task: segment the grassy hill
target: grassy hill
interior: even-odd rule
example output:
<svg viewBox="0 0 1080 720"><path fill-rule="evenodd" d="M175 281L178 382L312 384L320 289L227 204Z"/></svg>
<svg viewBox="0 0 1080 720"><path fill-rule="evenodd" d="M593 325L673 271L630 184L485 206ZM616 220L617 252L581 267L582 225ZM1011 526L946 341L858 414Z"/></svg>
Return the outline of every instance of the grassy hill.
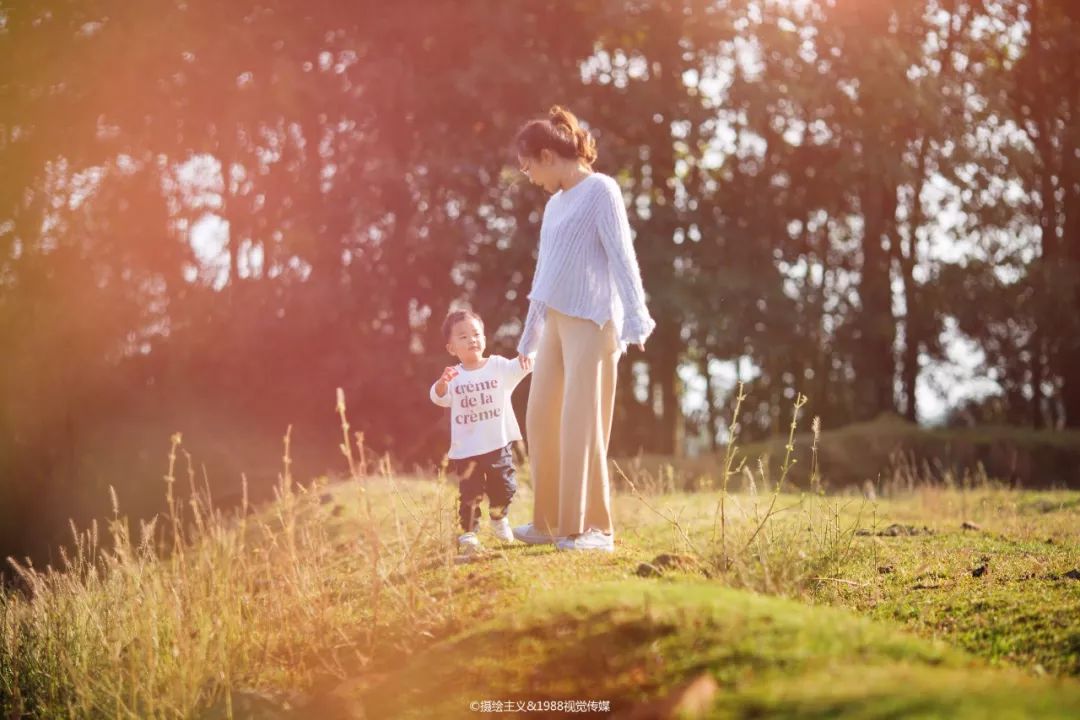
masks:
<svg viewBox="0 0 1080 720"><path fill-rule="evenodd" d="M132 527L118 509L108 522L79 534L61 569L20 568L18 585L5 592L0 607L0 700L5 717L465 718L494 712L495 702L540 703L528 717L672 717L681 710L700 717L1076 717L1080 701L1080 494L924 485L881 501L769 492L620 493L615 500L619 550L611 556L562 554L549 547L503 546L487 536L488 551L473 563L454 562L456 487L438 478L397 478L386 471L379 476L300 488L283 481L275 501L256 510L218 513L203 493L154 522ZM525 471L511 520L526 521L531 502ZM596 711L566 713L565 701L597 702Z"/></svg>

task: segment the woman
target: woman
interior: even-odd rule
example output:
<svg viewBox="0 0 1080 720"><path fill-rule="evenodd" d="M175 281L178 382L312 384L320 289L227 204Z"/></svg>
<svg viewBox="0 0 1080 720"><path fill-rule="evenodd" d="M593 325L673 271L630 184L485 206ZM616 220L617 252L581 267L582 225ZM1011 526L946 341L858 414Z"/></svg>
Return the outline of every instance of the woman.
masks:
<svg viewBox="0 0 1080 720"><path fill-rule="evenodd" d="M597 155L594 139L565 108L552 107L548 118L529 122L519 131L516 142L522 172L552 195L546 205L541 226L539 250L527 317L518 348L519 358L527 368L535 352L536 362L526 413L528 448L535 495L533 523L514 529L515 538L527 543L555 543L560 550L614 550L607 456L615 395L616 363L629 342L641 348L655 325L646 308L643 288L621 192L614 178L592 171Z"/></svg>

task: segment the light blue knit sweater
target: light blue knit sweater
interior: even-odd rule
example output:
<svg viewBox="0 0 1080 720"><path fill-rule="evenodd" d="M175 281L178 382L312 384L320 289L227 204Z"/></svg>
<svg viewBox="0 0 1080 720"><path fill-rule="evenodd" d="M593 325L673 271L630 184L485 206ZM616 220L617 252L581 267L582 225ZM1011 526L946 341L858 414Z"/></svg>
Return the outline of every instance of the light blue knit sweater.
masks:
<svg viewBox="0 0 1080 720"><path fill-rule="evenodd" d="M564 314L594 321L601 327L611 319L618 330L623 351L628 343L643 343L656 326L645 305L645 296L622 193L616 181L608 175L593 173L568 190L557 191L547 202L542 221L537 265L529 298L530 305L518 349L521 354L532 355L538 347L547 309L552 308Z"/></svg>

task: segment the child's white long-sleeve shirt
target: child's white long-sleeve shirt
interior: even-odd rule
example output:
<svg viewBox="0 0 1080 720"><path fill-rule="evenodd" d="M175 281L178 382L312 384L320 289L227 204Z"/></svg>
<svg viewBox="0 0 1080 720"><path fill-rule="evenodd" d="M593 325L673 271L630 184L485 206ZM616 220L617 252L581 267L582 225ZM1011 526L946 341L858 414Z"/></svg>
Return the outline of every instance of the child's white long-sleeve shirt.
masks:
<svg viewBox="0 0 1080 720"><path fill-rule="evenodd" d="M493 355L487 358L484 365L474 370L467 370L461 365L457 365L458 375L449 382L446 394L440 397L436 393L437 380L431 387L429 395L434 404L450 408L451 434L450 459L464 459L496 450L523 438L511 402L512 392L527 373L516 359Z"/></svg>

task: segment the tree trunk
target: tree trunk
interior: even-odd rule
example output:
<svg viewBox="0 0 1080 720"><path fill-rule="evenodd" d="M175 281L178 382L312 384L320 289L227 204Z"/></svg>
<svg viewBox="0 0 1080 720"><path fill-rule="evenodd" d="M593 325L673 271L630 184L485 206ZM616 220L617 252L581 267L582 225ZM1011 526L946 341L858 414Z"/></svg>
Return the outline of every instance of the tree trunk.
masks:
<svg viewBox="0 0 1080 720"><path fill-rule="evenodd" d="M911 422L917 422L917 383L919 372L918 360L920 352L926 340L927 327L922 316L923 310L918 287L914 277L914 269L918 260L918 229L922 226L924 218L921 195L926 179L926 157L929 144L925 137L920 144L916 182L913 188L913 195L905 247L899 232L893 232L893 251L900 267L906 308L905 319L905 340L901 368L901 382L905 399L904 417Z"/></svg>
<svg viewBox="0 0 1080 720"><path fill-rule="evenodd" d="M655 437L655 452L666 455L681 455L679 440L681 432L682 413L677 392L677 373L679 354L678 324L671 320L662 324L658 322L658 328L652 345L656 348L654 355L655 359L650 368L654 372L653 381L661 394L661 409L658 432Z"/></svg>
<svg viewBox="0 0 1080 720"><path fill-rule="evenodd" d="M1067 314L1071 322L1059 329L1058 373L1062 381L1062 409L1064 414L1063 423L1066 427L1075 428L1080 427L1080 321L1080 215L1080 159L1075 151L1063 158L1061 185L1064 191L1062 203L1065 219L1063 242L1066 249L1065 261L1069 266L1064 276L1070 279L1073 311ZM1068 120L1074 138L1080 134L1080 62L1077 58L1077 52L1069 53L1068 82L1062 85L1063 92L1070 93L1068 97ZM1075 19L1070 23L1075 28L1078 23Z"/></svg>
<svg viewBox="0 0 1080 720"><path fill-rule="evenodd" d="M1042 329L1037 327L1032 337L1030 345L1030 371L1032 395L1030 406L1030 420L1034 428L1041 429L1044 425L1042 407L1043 394L1042 387L1045 377L1044 352L1045 344L1044 335Z"/></svg>
<svg viewBox="0 0 1080 720"><path fill-rule="evenodd" d="M1031 400L1028 410L1030 423L1036 427L1042 427L1042 383L1045 377L1043 362L1045 344L1042 323L1057 314L1053 299L1047 292L1048 285L1054 281L1061 261L1061 243L1057 236L1057 204L1054 178L1056 165L1053 144L1050 137L1052 121L1048 116L1047 104L1053 104L1053 89L1048 89L1043 81L1042 33L1044 29L1040 2L1031 2L1029 20L1031 28L1029 46L1039 95L1031 105L1031 120L1036 125L1035 149L1040 161L1039 176L1040 215L1039 224L1042 243L1042 259L1036 263L1035 308L1038 314L1035 333L1030 340L1029 349L1030 353L1029 366L1031 385Z"/></svg>
<svg viewBox="0 0 1080 720"><path fill-rule="evenodd" d="M895 216L895 189L882 182L880 172L870 171L862 198L864 229L862 244L863 260L858 289L861 307L857 322L859 331L858 344L855 355L856 367L856 383L861 389L858 399L857 420L870 419L883 412L895 410L893 383L895 368L894 361L895 321L893 316L889 257L882 243Z"/></svg>
<svg viewBox="0 0 1080 720"><path fill-rule="evenodd" d="M719 421L717 410L714 383L709 368L712 357L708 352L703 352L700 362L700 371L706 380L706 424L710 450L714 453L718 452L719 445L718 441Z"/></svg>
<svg viewBox="0 0 1080 720"><path fill-rule="evenodd" d="M639 448L638 430L642 413L641 404L637 402L634 392L633 362L627 357L622 357L617 366L616 396L611 440L609 454L616 455L629 455L636 454Z"/></svg>

